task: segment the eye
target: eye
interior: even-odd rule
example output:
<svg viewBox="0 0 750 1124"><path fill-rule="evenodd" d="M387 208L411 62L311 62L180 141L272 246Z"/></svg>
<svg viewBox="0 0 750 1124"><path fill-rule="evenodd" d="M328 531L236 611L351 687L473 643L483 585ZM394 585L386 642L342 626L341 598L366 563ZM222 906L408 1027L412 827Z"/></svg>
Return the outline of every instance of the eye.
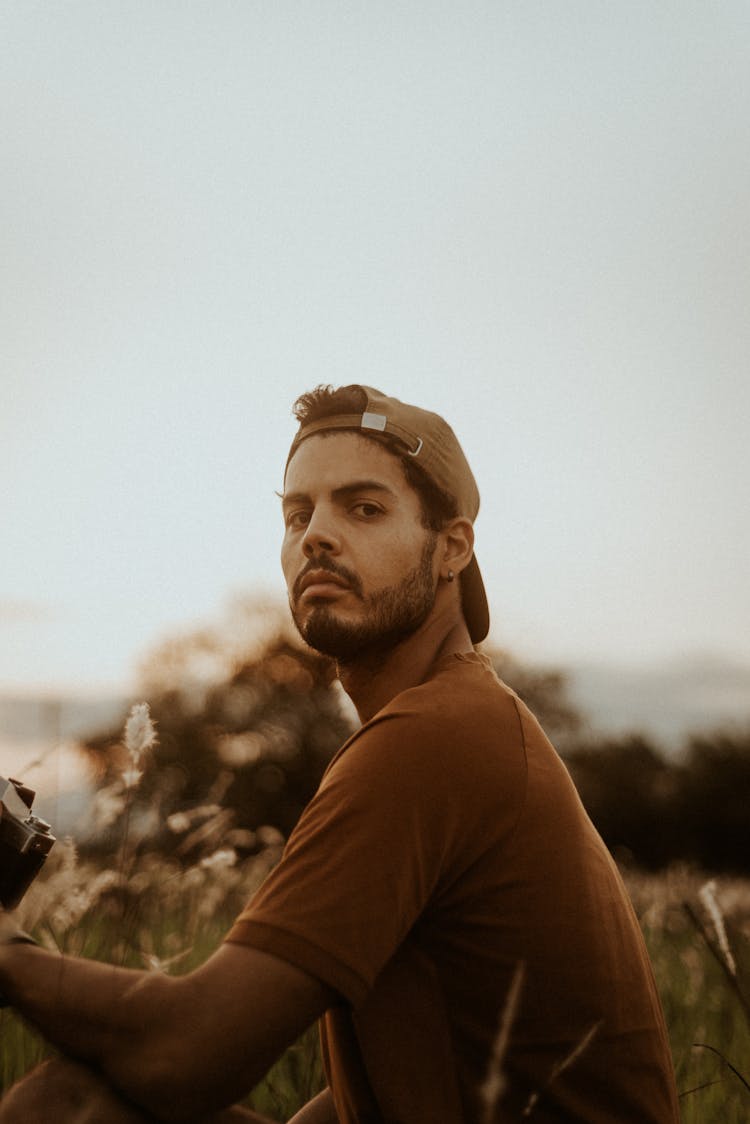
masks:
<svg viewBox="0 0 750 1124"><path fill-rule="evenodd" d="M306 509L297 509L288 512L285 516L285 523L286 527L292 529L301 528L307 526L310 518L310 512Z"/></svg>
<svg viewBox="0 0 750 1124"><path fill-rule="evenodd" d="M361 501L352 506L351 510L358 516L367 519L372 519L382 514L382 508L378 505L369 501Z"/></svg>

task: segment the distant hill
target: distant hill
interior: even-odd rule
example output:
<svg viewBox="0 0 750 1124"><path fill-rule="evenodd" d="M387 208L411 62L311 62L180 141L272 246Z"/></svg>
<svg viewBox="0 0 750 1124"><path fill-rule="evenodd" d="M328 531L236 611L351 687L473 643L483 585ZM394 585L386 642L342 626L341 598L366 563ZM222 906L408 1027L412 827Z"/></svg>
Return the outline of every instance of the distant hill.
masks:
<svg viewBox="0 0 750 1124"><path fill-rule="evenodd" d="M20 746L28 742L78 739L107 728L125 718L129 703L124 697L113 695L60 696L13 693L0 691L0 741L16 743Z"/></svg>
<svg viewBox="0 0 750 1124"><path fill-rule="evenodd" d="M713 657L687 659L667 666L639 669L618 667L608 664L581 664L566 668L571 701L587 718L587 725L592 731L615 735L635 731L647 734L669 754L681 749L690 733L712 731L725 726L750 725L750 666Z"/></svg>

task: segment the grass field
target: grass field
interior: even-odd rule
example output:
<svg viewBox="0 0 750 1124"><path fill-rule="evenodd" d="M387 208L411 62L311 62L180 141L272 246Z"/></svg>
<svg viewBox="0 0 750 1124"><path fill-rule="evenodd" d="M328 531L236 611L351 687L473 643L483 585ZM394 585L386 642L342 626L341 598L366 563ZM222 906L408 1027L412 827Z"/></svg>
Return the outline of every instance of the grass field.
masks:
<svg viewBox="0 0 750 1124"><path fill-rule="evenodd" d="M668 1026L684 1124L745 1124L750 1118L750 1091L744 1082L750 1081L750 1021L746 999L750 982L750 882L717 878L713 896L719 907L718 928L724 927L737 973L728 970L715 925L700 892L707 879L696 872L681 868L656 876L628 873L625 878L649 948Z"/></svg>
<svg viewBox="0 0 750 1124"><path fill-rule="evenodd" d="M750 1117L750 1021L742 990L743 981L750 981L750 882L717 878L713 894L700 896L706 877L689 869L676 869L657 876L625 872L626 881L650 951L670 1033L684 1124L745 1124ZM79 861L71 844L58 844L46 870L21 903L20 920L44 943L70 953L157 971L183 972L203 961L221 940L248 895L278 857L280 839L270 836L262 853L244 864L235 863L233 852L218 850L187 870L156 856L143 856L135 863L122 855L119 870L103 870ZM288 1119L323 1083L314 1028L284 1056L246 1102L279 1121ZM48 1053L46 1045L10 1011L0 1011L0 1084L6 1088ZM721 949L723 931L737 970L733 974Z"/></svg>

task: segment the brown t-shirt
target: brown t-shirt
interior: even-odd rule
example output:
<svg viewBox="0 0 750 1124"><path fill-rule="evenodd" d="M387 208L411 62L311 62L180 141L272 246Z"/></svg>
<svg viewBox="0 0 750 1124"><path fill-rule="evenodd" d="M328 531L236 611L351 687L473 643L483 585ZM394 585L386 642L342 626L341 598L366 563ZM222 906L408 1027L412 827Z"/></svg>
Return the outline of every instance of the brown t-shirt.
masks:
<svg viewBox="0 0 750 1124"><path fill-rule="evenodd" d="M281 861L242 913L226 939L276 954L335 988L342 1001L321 1020L324 1060L341 1124L476 1124L482 1117L480 1091L518 965L523 974L502 1066L506 1084L493 1121L517 1121L533 1093L539 1095L531 1117L537 1124L566 1121L590 1124L677 1124L679 1116L666 1031L642 935L615 866L580 802L566 769L528 709L495 675L486 658L470 653L444 658L424 683L399 694L341 747L289 840ZM559 1067L594 1028L592 1040L570 1065Z"/></svg>

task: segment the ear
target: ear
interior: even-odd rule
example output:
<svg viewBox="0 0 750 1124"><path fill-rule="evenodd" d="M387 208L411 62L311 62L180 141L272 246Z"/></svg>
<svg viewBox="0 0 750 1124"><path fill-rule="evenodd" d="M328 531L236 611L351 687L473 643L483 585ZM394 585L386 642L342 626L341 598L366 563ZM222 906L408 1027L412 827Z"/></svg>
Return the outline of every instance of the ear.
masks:
<svg viewBox="0 0 750 1124"><path fill-rule="evenodd" d="M474 543L474 533L472 523L466 517L458 517L448 522L440 533L443 545L441 557L441 576L447 579L449 570L457 575L468 565L473 555Z"/></svg>

